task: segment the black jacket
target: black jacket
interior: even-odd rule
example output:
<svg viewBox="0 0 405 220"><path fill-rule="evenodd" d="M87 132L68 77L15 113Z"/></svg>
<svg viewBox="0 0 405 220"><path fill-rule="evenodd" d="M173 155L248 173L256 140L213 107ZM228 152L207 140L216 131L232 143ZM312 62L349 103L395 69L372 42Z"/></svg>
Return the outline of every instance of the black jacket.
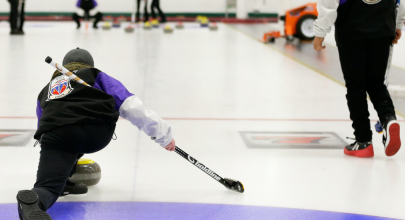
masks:
<svg viewBox="0 0 405 220"><path fill-rule="evenodd" d="M95 68L86 68L75 71L67 65L66 67L86 82L93 87L88 87L80 84L74 81L70 81L67 77L61 74L55 74L50 82L43 88L38 97L37 103L38 129L33 137L38 140L42 134L48 131L58 127L74 124L100 123L111 124L115 124L119 117L119 109L125 99L133 94L129 93L120 82Z"/></svg>
<svg viewBox="0 0 405 220"><path fill-rule="evenodd" d="M335 36L338 46L355 41L360 41L365 39L386 38L394 38L396 29L396 14L397 7L396 0L346 0L348 1L341 0L341 5L338 7L337 12L338 16L335 25L336 29Z"/></svg>

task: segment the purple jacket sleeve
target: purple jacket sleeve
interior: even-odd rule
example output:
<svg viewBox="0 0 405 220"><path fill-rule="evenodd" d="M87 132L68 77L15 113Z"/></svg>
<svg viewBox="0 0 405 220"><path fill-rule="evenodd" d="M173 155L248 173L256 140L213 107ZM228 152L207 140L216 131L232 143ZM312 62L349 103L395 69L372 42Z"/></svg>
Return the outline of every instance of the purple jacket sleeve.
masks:
<svg viewBox="0 0 405 220"><path fill-rule="evenodd" d="M95 8L98 4L96 1L97 0L93 0L93 4Z"/></svg>
<svg viewBox="0 0 405 220"><path fill-rule="evenodd" d="M171 132L171 127L162 119L154 112L145 109L141 100L127 90L122 83L103 72L100 72L96 78L93 88L97 88L114 97L116 102L115 109L120 112L121 117L128 120L133 124L143 131L149 136L163 147L167 146L173 139Z"/></svg>
<svg viewBox="0 0 405 220"><path fill-rule="evenodd" d="M38 121L37 128L39 128L39 122L42 116L43 109L40 107L40 102L41 101L37 100L36 115L37 115Z"/></svg>
<svg viewBox="0 0 405 220"><path fill-rule="evenodd" d="M118 111L125 100L129 97L135 95L131 93L130 93L121 82L117 80L103 72L100 72L97 77L95 81L95 83L93 87L101 90L110 95L114 97L116 102L115 109Z"/></svg>

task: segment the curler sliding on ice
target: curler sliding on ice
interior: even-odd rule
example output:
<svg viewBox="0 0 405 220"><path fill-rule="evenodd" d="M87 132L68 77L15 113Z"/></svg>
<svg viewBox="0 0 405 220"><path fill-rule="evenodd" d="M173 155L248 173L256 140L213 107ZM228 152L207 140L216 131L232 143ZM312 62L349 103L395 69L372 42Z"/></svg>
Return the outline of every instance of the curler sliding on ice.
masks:
<svg viewBox="0 0 405 220"><path fill-rule="evenodd" d="M53 219L46 212L57 200L61 195L78 194L84 194L88 192L87 185L79 184L70 178L76 171L76 164L83 155L100 151L109 144L114 134L117 120L121 117L129 121L167 151L174 151L232 191L243 192L243 185L238 181L222 178L177 147L171 131L171 126L154 112L146 109L140 99L134 94L128 91L126 87L118 80L94 67L94 61L90 53L83 49L78 48L70 51L65 55L62 64L54 62L51 57L47 57L45 61L56 69L50 80L38 95L36 112L38 119L38 125L34 138L40 143L41 149L36 182L31 190L20 190L17 195L19 217L23 220L49 220Z"/></svg>
<svg viewBox="0 0 405 220"><path fill-rule="evenodd" d="M200 162L195 159L179 148L179 147L175 146L175 152L187 160L195 166L203 171L230 190L242 193L244 192L244 188L243 184L239 181L227 178L223 178L207 167ZM52 62L52 58L48 56L45 61L52 66L54 66L58 71L79 83L84 85L89 86L88 84L71 72L61 65L56 64L58 63Z"/></svg>
<svg viewBox="0 0 405 220"><path fill-rule="evenodd" d="M46 62L56 69L38 95L36 112L38 119L37 130L34 137L40 144L41 149L36 181L32 189L20 190L17 195L19 217L23 220L50 220L51 216L45 212L57 201L60 195L83 194L88 192L87 185L76 183L71 177L75 174L77 161L85 154L94 153L104 149L110 142L114 134L117 120L121 117L129 121L139 129L154 140L159 145L169 151L175 151L175 142L171 132L171 126L154 112L146 109L140 99L126 88L121 82L102 71L94 67L94 60L88 51L79 48L69 51L65 56L62 63L53 62L51 57L47 57Z"/></svg>

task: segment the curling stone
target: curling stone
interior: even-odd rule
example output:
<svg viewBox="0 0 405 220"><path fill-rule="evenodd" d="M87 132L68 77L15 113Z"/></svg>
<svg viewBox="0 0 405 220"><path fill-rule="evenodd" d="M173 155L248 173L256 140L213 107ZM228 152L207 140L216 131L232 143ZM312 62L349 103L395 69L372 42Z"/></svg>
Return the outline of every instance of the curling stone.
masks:
<svg viewBox="0 0 405 220"><path fill-rule="evenodd" d="M151 22L152 27L157 28L159 28L159 21L157 19L153 19Z"/></svg>
<svg viewBox="0 0 405 220"><path fill-rule="evenodd" d="M207 18L203 18L200 22L201 27L208 27L209 25L209 20Z"/></svg>
<svg viewBox="0 0 405 220"><path fill-rule="evenodd" d="M183 29L184 27L183 23L182 22L178 22L175 27L177 28L175 29Z"/></svg>
<svg viewBox="0 0 405 220"><path fill-rule="evenodd" d="M134 31L134 27L133 27L130 25L126 27L125 30L126 33L133 33Z"/></svg>
<svg viewBox="0 0 405 220"><path fill-rule="evenodd" d="M118 17L117 21L121 23L122 22L124 22L128 20L122 15Z"/></svg>
<svg viewBox="0 0 405 220"><path fill-rule="evenodd" d="M121 24L118 20L114 22L113 25L114 28L120 28Z"/></svg>
<svg viewBox="0 0 405 220"><path fill-rule="evenodd" d="M200 22L203 17L204 19L204 16L198 15L196 18L196 22Z"/></svg>
<svg viewBox="0 0 405 220"><path fill-rule="evenodd" d="M109 22L105 22L105 23L102 27L103 30L110 30L111 28L111 24L110 26Z"/></svg>
<svg viewBox="0 0 405 220"><path fill-rule="evenodd" d="M113 21L113 17L109 15L109 16L104 17L104 21L107 21L112 22Z"/></svg>
<svg viewBox="0 0 405 220"><path fill-rule="evenodd" d="M151 30L152 27L149 21L146 21L144 24L143 29L146 30Z"/></svg>
<svg viewBox="0 0 405 220"><path fill-rule="evenodd" d="M218 30L218 27L216 23L214 22L213 22L209 25L209 29L212 31L214 31Z"/></svg>
<svg viewBox="0 0 405 220"><path fill-rule="evenodd" d="M172 33L173 31L173 30L170 25L166 25L164 29L164 33Z"/></svg>
<svg viewBox="0 0 405 220"><path fill-rule="evenodd" d="M86 186L90 186L98 184L101 178L101 169L99 165L95 161L88 159L80 158L76 166L76 173L71 178L79 183L82 183L86 185Z"/></svg>

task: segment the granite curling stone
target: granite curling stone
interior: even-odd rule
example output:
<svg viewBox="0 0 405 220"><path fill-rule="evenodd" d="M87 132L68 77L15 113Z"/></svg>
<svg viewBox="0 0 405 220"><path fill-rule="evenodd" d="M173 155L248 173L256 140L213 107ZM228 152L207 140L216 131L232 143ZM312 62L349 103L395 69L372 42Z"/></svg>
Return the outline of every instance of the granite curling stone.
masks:
<svg viewBox="0 0 405 220"><path fill-rule="evenodd" d="M98 184L101 178L101 169L99 165L99 164L92 160L88 159L80 158L76 166L76 171L74 175L71 178L79 183L83 183L87 186L92 186Z"/></svg>

